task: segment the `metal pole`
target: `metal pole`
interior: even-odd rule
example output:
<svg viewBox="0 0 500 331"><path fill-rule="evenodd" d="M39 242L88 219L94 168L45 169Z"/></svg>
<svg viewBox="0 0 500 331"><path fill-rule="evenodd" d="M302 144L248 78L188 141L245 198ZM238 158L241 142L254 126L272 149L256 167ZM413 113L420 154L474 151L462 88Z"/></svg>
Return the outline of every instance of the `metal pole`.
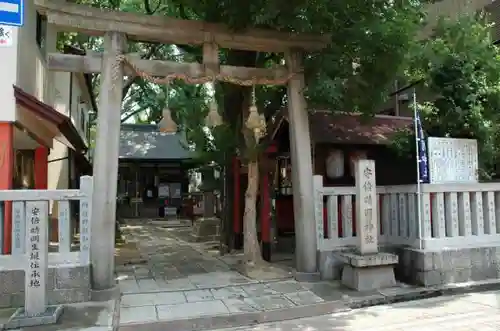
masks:
<svg viewBox="0 0 500 331"><path fill-rule="evenodd" d="M417 108L416 91L414 87L413 92L413 102L414 118L414 122L415 140L416 152L415 157L416 155L417 179L417 213L418 233L417 238L419 242L419 249L423 249L422 242L422 233L421 210L421 192L420 169L420 161L418 153L419 147L419 142L417 122Z"/></svg>

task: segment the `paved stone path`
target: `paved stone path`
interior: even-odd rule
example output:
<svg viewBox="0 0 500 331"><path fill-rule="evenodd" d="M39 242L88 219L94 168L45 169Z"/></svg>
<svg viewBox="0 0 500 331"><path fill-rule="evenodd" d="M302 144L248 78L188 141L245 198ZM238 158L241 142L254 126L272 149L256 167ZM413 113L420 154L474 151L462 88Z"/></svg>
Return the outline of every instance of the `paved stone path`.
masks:
<svg viewBox="0 0 500 331"><path fill-rule="evenodd" d="M324 300L306 287L291 279L281 281L263 282L243 276L228 264L217 258L212 254L201 252L199 245L182 240L179 231L185 234L185 230L166 228L159 225L137 223L123 228L127 240L136 242L146 263L117 266L117 276L122 293L120 315L120 324L141 323L162 320L172 320L202 316L228 314L242 312L264 311L271 309L278 309L319 302Z"/></svg>
<svg viewBox="0 0 500 331"><path fill-rule="evenodd" d="M410 302L365 308L342 313L259 325L250 327L244 327L215 330L218 331L311 331L315 330L322 331L496 331L500 330L500 291L497 291L421 300Z"/></svg>
<svg viewBox="0 0 500 331"><path fill-rule="evenodd" d="M272 271L262 278L249 278L236 271L238 256L229 256L220 260L214 250L210 251L210 246L187 242L189 229L180 229L166 228L156 224L135 224L123 228L124 234L128 241L136 242L145 263L116 266L117 277L122 292L120 318L120 325L141 324L162 321L169 321L193 318L241 313L263 312L305 306L327 301L346 301L369 297L379 299L394 292L407 289L400 287L378 292L360 293L343 288L337 283L330 282L308 283L300 283L290 278L292 274L279 274L278 279L272 279Z"/></svg>

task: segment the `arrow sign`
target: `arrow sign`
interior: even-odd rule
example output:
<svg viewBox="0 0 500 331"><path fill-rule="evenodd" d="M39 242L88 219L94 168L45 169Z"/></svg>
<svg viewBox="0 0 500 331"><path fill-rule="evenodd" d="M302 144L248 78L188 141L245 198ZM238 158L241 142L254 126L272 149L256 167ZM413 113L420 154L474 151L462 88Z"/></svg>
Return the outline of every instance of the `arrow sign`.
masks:
<svg viewBox="0 0 500 331"><path fill-rule="evenodd" d="M24 0L0 0L0 24L4 25L13 26L23 26L24 22Z"/></svg>

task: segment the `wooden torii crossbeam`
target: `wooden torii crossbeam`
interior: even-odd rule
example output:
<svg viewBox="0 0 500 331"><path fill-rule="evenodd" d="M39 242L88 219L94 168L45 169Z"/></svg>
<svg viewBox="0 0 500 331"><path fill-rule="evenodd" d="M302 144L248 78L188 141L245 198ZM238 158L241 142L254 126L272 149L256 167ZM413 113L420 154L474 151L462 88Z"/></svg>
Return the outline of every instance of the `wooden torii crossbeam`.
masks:
<svg viewBox="0 0 500 331"><path fill-rule="evenodd" d="M46 15L48 24L53 24L66 31L82 32L91 35L103 35L107 32L112 31L124 33L131 40L146 42L156 42L168 44L200 45L206 43L214 43L223 48L268 52L283 52L293 49L315 51L323 49L331 40L329 35L320 36L314 35L282 32L260 29L250 29L240 32L236 32L221 24L217 24L200 21L175 19L166 17L99 9L77 4L65 3L55 0L35 0L35 5L40 13Z"/></svg>
<svg viewBox="0 0 500 331"><path fill-rule="evenodd" d="M154 16L98 9L76 4L62 3L52 0L35 0L38 11L47 16L47 22L64 31L73 31L85 33L91 35L102 35L110 31L126 33L127 39L144 42L158 42L168 44L184 44L205 45L203 64L193 63L180 63L172 61L146 60L130 57L126 58L137 69L149 75L156 76L168 76L174 74L186 74L193 78L199 78L207 75L207 66L211 67L223 76L231 76L238 80L259 79L276 81L282 84L286 83L289 70L283 67L272 69L226 66L222 65L218 68L218 56L210 56L218 53L217 47L246 50L269 52L286 52L291 49L313 51L320 50L328 44L330 37L326 35L320 36L293 33L277 32L259 29L249 29L243 32L234 32L223 25L196 21L183 20ZM86 56L54 53L47 54L47 65L50 70L57 71L91 73L101 72L102 55L96 54Z"/></svg>
<svg viewBox="0 0 500 331"><path fill-rule="evenodd" d="M114 276L114 237L116 213L116 187L117 183L123 76L132 73L139 74L150 80L157 76L184 75L192 79L217 79L245 85L264 84L287 84L292 165L294 165L293 185L298 273L317 273L316 256L316 231L314 219L314 208L312 174L312 158L307 108L303 94L305 84L301 61L301 51L317 51L327 46L331 37L253 29L236 32L223 25L105 10L51 0L35 0L36 9L47 18L47 22L61 31L73 31L104 37L104 50L102 54L81 56L52 53L47 55L48 69L68 72L101 73L97 127L97 141L94 156L94 187L91 220L91 253L93 294L100 299L114 295L117 291ZM203 63L178 63L170 61L144 60L123 54L127 40L173 44L203 45ZM286 66L274 69L221 66L219 62L219 47L252 51L285 53Z"/></svg>

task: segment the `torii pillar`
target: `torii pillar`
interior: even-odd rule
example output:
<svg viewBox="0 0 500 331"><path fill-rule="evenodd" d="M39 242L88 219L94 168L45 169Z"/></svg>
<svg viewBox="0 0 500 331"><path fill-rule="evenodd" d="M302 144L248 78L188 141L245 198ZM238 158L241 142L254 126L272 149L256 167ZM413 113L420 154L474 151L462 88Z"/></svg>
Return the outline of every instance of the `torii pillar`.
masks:
<svg viewBox="0 0 500 331"><path fill-rule="evenodd" d="M102 61L99 101L99 111L97 121L95 156L93 166L94 189L93 193L91 217L91 236L90 240L92 300L101 301L120 293L114 277L114 258L117 184L119 148L123 79L123 64L118 61L117 56L123 54L126 42L126 37L123 33L109 32L104 37L104 51Z"/></svg>
<svg viewBox="0 0 500 331"><path fill-rule="evenodd" d="M300 280L315 280L319 278L317 266L317 246L315 233L316 229L314 215L312 153L307 105L303 93L305 82L302 66L302 53L293 51L289 51L286 55L286 64L293 76L289 81L287 90L291 161L292 169L292 181L295 229L296 278Z"/></svg>

